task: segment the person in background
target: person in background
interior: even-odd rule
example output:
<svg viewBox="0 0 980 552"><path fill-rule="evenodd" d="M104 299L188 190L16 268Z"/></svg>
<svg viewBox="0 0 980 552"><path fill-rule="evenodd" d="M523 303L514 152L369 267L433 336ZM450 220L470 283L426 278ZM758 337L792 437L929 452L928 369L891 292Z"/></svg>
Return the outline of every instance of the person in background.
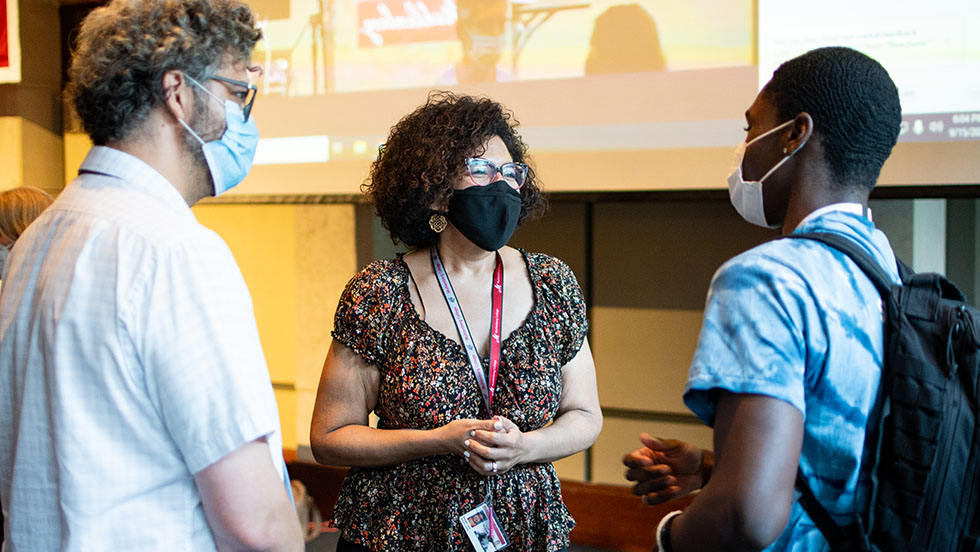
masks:
<svg viewBox="0 0 980 552"><path fill-rule="evenodd" d="M663 71L668 67L661 45L656 23L648 11L637 3L612 6L597 17L594 23L585 69L585 75L595 75L613 73Z"/></svg>
<svg viewBox="0 0 980 552"><path fill-rule="evenodd" d="M47 192L30 186L22 186L0 192L0 280L2 280L2 270L13 245L30 223L35 219L52 203L53 199Z"/></svg>
<svg viewBox="0 0 980 552"><path fill-rule="evenodd" d="M586 336L588 324L582 292L569 266L550 256L506 247L517 225L540 212L544 202L512 115L490 99L439 93L392 128L364 190L393 239L407 244L410 253L370 264L349 282L340 300L312 415L311 442L315 459L324 464L351 466L336 506L336 522L343 532L339 551L473 550L463 524L485 514L495 541L509 540L514 551L564 551L573 522L561 499L560 484L551 462L585 449L594 442L602 426L593 361ZM368 426L371 411L379 417L377 428Z"/></svg>
<svg viewBox="0 0 980 552"><path fill-rule="evenodd" d="M202 198L222 193L242 180L250 168L259 136L251 111L254 89L247 80L251 52L261 35L249 6L233 0L115 0L92 11L81 25L69 73L68 98L94 145L80 166L79 175L19 238L7 264L0 304L0 497L6 518L5 547L35 552L97 550L235 550L300 551L304 545L287 486L277 409L247 289L230 251L221 238L198 223L189 207Z"/></svg>
<svg viewBox="0 0 980 552"><path fill-rule="evenodd" d="M798 471L839 526L851 525L869 497L869 478L864 447L867 423L878 390L883 358L883 314L878 291L857 265L841 252L817 241L787 239L766 242L728 261L717 271L710 286L703 323L684 396L687 406L715 431L713 453L687 443L641 436L644 446L626 456L627 479L636 482L633 490L651 505L703 488L683 514L671 513L661 522L657 535L662 551L752 550L829 551L828 543L793 492ZM899 283L897 262L886 236L873 224L867 198L898 137L902 114L898 92L886 70L875 60L851 48L832 47L813 50L782 64L746 112L746 141L740 145L729 183L734 208L750 223L792 232L831 232L852 240L876 259L895 283Z"/></svg>
<svg viewBox="0 0 980 552"><path fill-rule="evenodd" d="M462 49L462 59L441 75L436 84L440 86L453 86L459 84L502 82L511 81L513 76L497 67L506 49L507 27L510 14L509 0L457 0L457 17L456 30Z"/></svg>

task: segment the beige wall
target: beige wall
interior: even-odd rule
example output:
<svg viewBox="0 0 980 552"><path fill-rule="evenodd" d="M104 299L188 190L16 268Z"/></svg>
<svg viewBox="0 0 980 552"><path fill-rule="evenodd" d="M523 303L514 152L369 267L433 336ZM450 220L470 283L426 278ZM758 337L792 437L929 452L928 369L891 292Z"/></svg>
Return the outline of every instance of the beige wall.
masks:
<svg viewBox="0 0 980 552"><path fill-rule="evenodd" d="M59 100L61 81L61 67L60 26L58 12L59 3L53 0L19 0L19 22L21 41L21 82L0 84L0 160L3 170L0 179L0 190L23 185L30 185L55 193L61 189L64 164L62 138L62 112Z"/></svg>
<svg viewBox="0 0 980 552"><path fill-rule="evenodd" d="M263 348L278 400L285 447L291 449L309 445L310 418L321 366L329 344L334 311L343 287L356 270L354 230L354 207L349 204L327 205L240 205L200 204L193 209L198 220L221 235L229 246L237 261L251 293Z"/></svg>

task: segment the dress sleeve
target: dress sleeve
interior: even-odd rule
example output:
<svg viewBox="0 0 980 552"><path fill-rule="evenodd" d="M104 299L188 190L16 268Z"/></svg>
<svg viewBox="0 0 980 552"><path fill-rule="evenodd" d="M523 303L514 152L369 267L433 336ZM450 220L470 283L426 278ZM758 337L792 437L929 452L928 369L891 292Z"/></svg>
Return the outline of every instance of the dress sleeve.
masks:
<svg viewBox="0 0 980 552"><path fill-rule="evenodd" d="M559 363L562 367L572 360L581 348L588 333L589 325L584 295L571 268L561 260L541 254L542 262L542 280L544 305L548 318L548 322L553 326L555 334L550 337L558 344L557 350Z"/></svg>
<svg viewBox="0 0 980 552"><path fill-rule="evenodd" d="M393 280L394 263L390 261L378 261L368 266L349 281L341 297L336 311L332 336L339 342L348 347L371 364L377 365L382 363L388 351L389 326L398 283Z"/></svg>
<svg viewBox="0 0 980 552"><path fill-rule="evenodd" d="M786 401L806 414L804 399L806 356L806 313L812 300L808 286L795 270L772 257L750 251L723 265L713 278L707 300L703 322L684 395L684 401L691 410L709 426L713 426L718 396L712 390L725 390L740 394L761 394Z"/></svg>

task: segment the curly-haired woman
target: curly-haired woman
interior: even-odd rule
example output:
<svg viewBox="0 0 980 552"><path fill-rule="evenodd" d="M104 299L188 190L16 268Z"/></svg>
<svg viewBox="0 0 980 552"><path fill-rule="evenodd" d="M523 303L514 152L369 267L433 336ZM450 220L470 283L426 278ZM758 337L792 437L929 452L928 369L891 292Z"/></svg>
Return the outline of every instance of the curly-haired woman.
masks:
<svg viewBox="0 0 980 552"><path fill-rule="evenodd" d="M594 442L602 423L590 350L586 338L587 322L582 293L569 267L555 258L505 246L518 224L542 211L544 201L511 114L489 99L438 93L393 128L364 189L392 238L408 245L410 253L371 264L348 282L336 314L333 341L325 361L312 421L311 440L315 457L324 464L352 466L339 497L335 518L342 531L341 551L469 550L478 545L477 532L488 530L494 543L510 542L515 551L555 551L568 547L568 534L574 524L561 500L560 485L550 462L583 450ZM377 428L368 427L368 416L373 410L379 418Z"/></svg>

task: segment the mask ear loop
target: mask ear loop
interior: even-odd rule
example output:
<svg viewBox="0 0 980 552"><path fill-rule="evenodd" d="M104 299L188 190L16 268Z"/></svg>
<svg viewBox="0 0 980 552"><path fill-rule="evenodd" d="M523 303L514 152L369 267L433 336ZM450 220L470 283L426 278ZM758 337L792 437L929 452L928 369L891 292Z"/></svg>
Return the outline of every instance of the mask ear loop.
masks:
<svg viewBox="0 0 980 552"><path fill-rule="evenodd" d="M183 117L177 117L178 122L203 146L206 142L186 123ZM189 75L188 76L185 72L184 77L193 84L199 87L217 100L220 101L216 96L204 87ZM172 90L170 94L174 93Z"/></svg>
<svg viewBox="0 0 980 552"><path fill-rule="evenodd" d="M186 123L183 118L178 118L178 122L199 142L202 146L206 144L206 142Z"/></svg>
<svg viewBox="0 0 980 552"><path fill-rule="evenodd" d="M758 182L762 183L771 174L791 158L807 143L809 138L808 138L795 149L791 151L788 151L788 147L784 147L782 151L785 157L782 159L760 178ZM791 120L778 126L766 133L773 132L794 122ZM756 138L753 142L766 135L765 134Z"/></svg>

